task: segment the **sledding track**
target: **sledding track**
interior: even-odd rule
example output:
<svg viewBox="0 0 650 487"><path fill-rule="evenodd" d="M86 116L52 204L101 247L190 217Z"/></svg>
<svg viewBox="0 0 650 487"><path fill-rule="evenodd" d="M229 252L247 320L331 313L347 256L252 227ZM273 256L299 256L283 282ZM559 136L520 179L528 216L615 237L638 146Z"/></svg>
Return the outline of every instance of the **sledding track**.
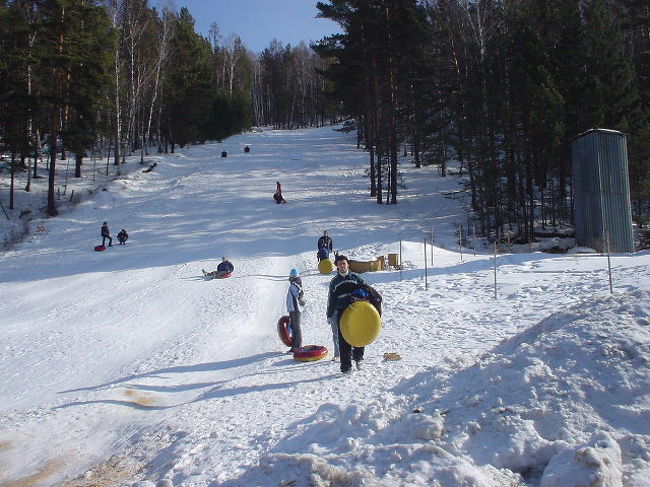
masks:
<svg viewBox="0 0 650 487"><path fill-rule="evenodd" d="M135 171L69 213L47 223L51 237L65 234L66 246L41 247L29 257L30 265L47 270L8 289L7 302L26 309L20 298L36 288L48 307L34 306L23 322L10 323L8 332L25 337L10 352L37 375L40 386L27 379L14 384L12 409L4 412L0 425L15 425L9 450L21 450L30 442L34 454L22 465L10 465L7 477L30 479L33 471L47 472L39 482L59 478L68 470L81 471L102 463L107 476L120 470L132 473L150 461L148 448L163 449L182 440L184 431L196 415L224 417L234 435L224 441L238 450L237 428L258 415L257 400L246 401L246 396L262 394L275 379L281 391L298 387L306 377L286 381L286 374L300 369L277 338L275 323L284 310L287 270L296 266L315 274L307 277L309 307L304 316L313 328L308 335L313 342L330 344L329 330L323 315L327 276L317 275L312 240L326 223L315 210L307 223L302 216L312 200L324 199L327 189L320 178L314 188L293 194L287 205L276 206L270 197L277 178L289 189L296 184L295 165L279 170L272 154L285 152L295 141L272 137L264 155L249 154L213 161L214 144L193 148L171 157L145 176ZM96 220L108 220L116 234L116 227L127 227L131 238L126 246L114 246L101 253L91 253ZM224 253L236 264L234 276L226 280L205 280L199 269L214 267ZM264 413L276 415L278 428L295 418L282 407L285 400L281 394ZM92 448L80 451L75 447L97 431L105 431ZM115 449L114 441L130 460L107 459L104 451ZM39 438L40 424L50 424L52 439ZM287 255L286 248L295 249L297 239L305 252ZM337 367L321 367L323 377L332 377ZM53 468L52 450L65 452ZM320 387L312 387L309 394L327 398ZM323 150L302 157L322 159ZM5 269L7 277L12 265L22 265L13 259ZM193 447L182 456L192 457Z"/></svg>

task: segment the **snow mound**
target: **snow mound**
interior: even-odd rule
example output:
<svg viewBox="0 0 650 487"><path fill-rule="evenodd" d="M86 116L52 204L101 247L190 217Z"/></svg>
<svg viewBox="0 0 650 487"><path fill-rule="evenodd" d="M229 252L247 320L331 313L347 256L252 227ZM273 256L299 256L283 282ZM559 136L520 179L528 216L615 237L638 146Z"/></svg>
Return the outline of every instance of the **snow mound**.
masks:
<svg viewBox="0 0 650 487"><path fill-rule="evenodd" d="M590 486L597 487L622 487L622 468L621 449L615 440L605 433L601 433L590 444L580 447L567 448L554 456L544 472L540 487L586 487Z"/></svg>
<svg viewBox="0 0 650 487"><path fill-rule="evenodd" d="M650 382L650 302L647 291L636 292L588 301L552 315L535 326L498 346L472 366L441 383L434 378L424 388L430 387L433 398L423 406L423 410L444 409L448 434L441 440L449 451L468 456L478 465L490 465L518 473L527 481L534 481L541 476L558 479L565 468L571 471L567 481L545 484L563 486L600 485L615 486L623 473L622 463L637 458L650 438L650 415L647 398ZM599 462L583 459L601 457ZM602 483L592 483L594 478L601 479ZM649 472L647 462L643 468Z"/></svg>
<svg viewBox="0 0 650 487"><path fill-rule="evenodd" d="M326 404L308 421L295 424L296 438L279 443L274 452L262 459L260 465L227 485L362 486L434 485L441 487L463 486L492 487L533 485L560 487L648 485L634 480L650 474L650 464L646 447L650 442L650 413L646 396L650 387L650 294L642 291L588 301L552 315L526 331L502 343L471 366L452 374L436 369L423 372L395 388L393 402L365 404L361 397L346 409ZM292 451L292 445L305 444L296 437L312 440L310 454Z"/></svg>

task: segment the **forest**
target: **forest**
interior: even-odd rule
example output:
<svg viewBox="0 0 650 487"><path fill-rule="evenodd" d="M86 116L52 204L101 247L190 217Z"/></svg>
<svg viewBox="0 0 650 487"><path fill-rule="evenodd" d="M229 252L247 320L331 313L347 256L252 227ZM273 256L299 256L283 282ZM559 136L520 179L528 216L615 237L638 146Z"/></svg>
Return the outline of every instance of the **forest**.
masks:
<svg viewBox="0 0 650 487"><path fill-rule="evenodd" d="M304 43L294 47L272 40L262 54L251 53L235 34L224 39L217 23L213 23L207 36L196 32L195 23L188 9L158 11L145 0L0 0L0 153L9 172L9 208L13 209L16 173L26 174L26 186L20 190L30 191L33 180L45 171L49 180L47 212L52 216L57 214L55 187L57 161L75 158L75 177L80 177L84 160L93 157L111 158L117 176L126 157L140 154L142 162L149 151L172 152L178 147L220 139L258 125L288 129L329 124L340 118L336 102L326 97L320 57Z"/></svg>
<svg viewBox="0 0 650 487"><path fill-rule="evenodd" d="M345 121L344 129L356 132L359 147L368 152L368 190L378 204L396 204L403 185L399 164L435 165L445 177L451 160L466 182L468 220L482 235L494 238L506 229L521 242L533 241L537 229L572 224L571 141L592 127L619 130L627 135L633 216L640 225L647 224L650 213L650 4L645 0L336 0L316 3L318 16L338 22L342 30L311 45L286 46L274 38L261 53L250 52L236 34L224 39L216 21L207 36L197 33L189 9L158 11L143 0L0 0L0 152L10 175L9 208L13 208L14 174L25 173L27 192L32 180L46 171L49 178L48 214L56 215L55 182L57 160L74 157L77 178L87 157L111 158L117 175L126 157L139 154L142 161L150 151L173 152L175 147L221 139L254 126L290 129Z"/></svg>
<svg viewBox="0 0 650 487"><path fill-rule="evenodd" d="M408 155L415 165L436 164L445 176L449 160L457 161L466 180L470 202L466 210L482 235L496 238L497 232L509 231L521 243L534 240L536 231L572 223L571 145L576 136L592 128L614 129L626 133L633 214L638 222L647 224L650 205L650 3L645 0L396 0L333 0L318 3L319 15L339 23L344 33L324 38L314 48L327 61L325 74L358 128L359 142L369 151L371 191L379 203L397 204L400 156Z"/></svg>

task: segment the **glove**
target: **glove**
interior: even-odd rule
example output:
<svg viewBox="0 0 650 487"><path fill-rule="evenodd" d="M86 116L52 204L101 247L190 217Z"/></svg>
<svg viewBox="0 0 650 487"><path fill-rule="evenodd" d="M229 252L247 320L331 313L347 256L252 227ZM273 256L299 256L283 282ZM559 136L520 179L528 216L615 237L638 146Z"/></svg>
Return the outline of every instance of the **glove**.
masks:
<svg viewBox="0 0 650 487"><path fill-rule="evenodd" d="M352 291L352 295L356 297L361 299L365 299L368 297L368 293L364 290L362 289L358 289L353 292Z"/></svg>

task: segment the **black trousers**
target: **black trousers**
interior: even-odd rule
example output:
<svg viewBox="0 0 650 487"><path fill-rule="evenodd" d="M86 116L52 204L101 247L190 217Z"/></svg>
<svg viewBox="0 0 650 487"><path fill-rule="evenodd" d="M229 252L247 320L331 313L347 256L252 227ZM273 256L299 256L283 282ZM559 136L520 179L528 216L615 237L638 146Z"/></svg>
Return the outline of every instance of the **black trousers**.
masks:
<svg viewBox="0 0 650 487"><path fill-rule="evenodd" d="M345 373L351 369L351 360L359 361L363 360L364 356L365 347L354 347L345 340L340 329L340 321L339 323L338 336L339 340L340 362L340 370Z"/></svg>

